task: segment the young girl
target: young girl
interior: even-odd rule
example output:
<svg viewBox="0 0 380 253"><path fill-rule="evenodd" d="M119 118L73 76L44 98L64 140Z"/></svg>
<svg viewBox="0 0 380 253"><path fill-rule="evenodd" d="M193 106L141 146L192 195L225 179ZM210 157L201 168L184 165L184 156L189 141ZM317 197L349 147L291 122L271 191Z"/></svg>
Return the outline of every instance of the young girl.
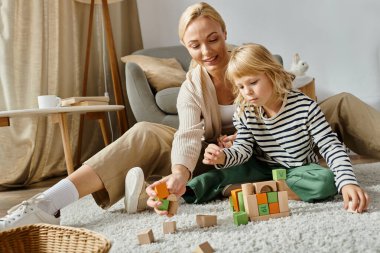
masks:
<svg viewBox="0 0 380 253"><path fill-rule="evenodd" d="M367 193L360 188L353 172L351 162L342 145L332 131L318 105L312 100L300 92L291 89L294 76L284 70L282 66L276 62L269 51L263 46L256 44L247 44L233 50L226 72L226 78L232 82L237 97L236 101L238 108L234 115L234 124L237 130L237 137L231 148L222 148L212 143L206 148L203 162L220 168L225 168L244 163L252 159L256 160L254 166L250 167L251 172L247 172L240 177L235 174L235 181L244 182L270 180L272 169L281 167L287 170L287 183L291 190L297 194L301 200L311 202L325 199L334 195L337 191L343 195L345 209L351 200L353 209L362 212L367 209L369 201ZM326 169L318 165L318 156L313 152L316 145L331 170ZM223 169L218 173L223 175L221 182L226 178L230 178L234 172L231 168L227 174L223 174ZM195 186L194 192L198 192Z"/></svg>

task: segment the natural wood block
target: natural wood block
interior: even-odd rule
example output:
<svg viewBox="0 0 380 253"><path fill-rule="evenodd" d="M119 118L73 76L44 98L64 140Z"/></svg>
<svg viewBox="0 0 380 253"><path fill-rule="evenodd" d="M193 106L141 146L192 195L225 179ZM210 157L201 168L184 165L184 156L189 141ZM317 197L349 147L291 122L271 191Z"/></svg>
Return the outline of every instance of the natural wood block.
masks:
<svg viewBox="0 0 380 253"><path fill-rule="evenodd" d="M260 194L256 194L257 199L257 203L258 205L262 204L266 204L268 203L267 194L265 193L258 193Z"/></svg>
<svg viewBox="0 0 380 253"><path fill-rule="evenodd" d="M198 246L193 252L196 253L210 253L215 252L214 250L208 242L207 241L199 245Z"/></svg>
<svg viewBox="0 0 380 253"><path fill-rule="evenodd" d="M248 196L243 196L244 198L245 208L248 215L250 219L251 221L253 217L255 217L259 216L258 208L257 199L256 195L246 195Z"/></svg>
<svg viewBox="0 0 380 253"><path fill-rule="evenodd" d="M172 201L178 201L178 199L176 195L174 194L169 194L167 198L167 200Z"/></svg>
<svg viewBox="0 0 380 253"><path fill-rule="evenodd" d="M278 180L285 180L286 178L286 169L274 169L276 170L272 170L272 172L273 180L277 181Z"/></svg>
<svg viewBox="0 0 380 253"><path fill-rule="evenodd" d="M148 229L143 231L138 234L138 239L140 244L148 244L154 242L154 236L152 230L153 229Z"/></svg>
<svg viewBox="0 0 380 253"><path fill-rule="evenodd" d="M278 180L276 181L277 191L286 191L287 189L286 181L284 180Z"/></svg>
<svg viewBox="0 0 380 253"><path fill-rule="evenodd" d="M232 202L233 200L234 211L239 211L238 198L237 193L243 190L241 189L236 189L234 190L231 191Z"/></svg>
<svg viewBox="0 0 380 253"><path fill-rule="evenodd" d="M243 194L244 196L244 194L247 195L251 195L255 193L254 191L254 187L252 183L245 183L247 184L242 184L241 187Z"/></svg>
<svg viewBox="0 0 380 253"><path fill-rule="evenodd" d="M217 225L217 216L215 215L196 215L196 223L197 223L199 227L208 227L212 226Z"/></svg>
<svg viewBox="0 0 380 253"><path fill-rule="evenodd" d="M269 203L269 213L271 214L280 213L279 203L278 202L276 203Z"/></svg>
<svg viewBox="0 0 380 253"><path fill-rule="evenodd" d="M277 218L286 217L290 215L290 212L279 212L281 213L271 214L270 213L270 217L273 218Z"/></svg>
<svg viewBox="0 0 380 253"><path fill-rule="evenodd" d="M287 191L279 191L278 193L278 197L280 212L289 212L288 199L288 195Z"/></svg>
<svg viewBox="0 0 380 253"><path fill-rule="evenodd" d="M169 222L164 222L163 225L163 233L166 234L175 233L176 231L176 221L167 221Z"/></svg>
<svg viewBox="0 0 380 253"><path fill-rule="evenodd" d="M167 198L169 196L169 192L166 185L166 182L164 182L155 186L155 191L158 198L163 199Z"/></svg>
<svg viewBox="0 0 380 253"><path fill-rule="evenodd" d="M271 215L265 215L261 216L253 217L252 216L251 221L265 221L270 219L271 217Z"/></svg>
<svg viewBox="0 0 380 253"><path fill-rule="evenodd" d="M176 214L177 214L178 209L179 205L178 201L169 201L168 215L167 216L171 217L175 215Z"/></svg>
<svg viewBox="0 0 380 253"><path fill-rule="evenodd" d="M253 184L255 188L255 191L258 195L258 193L269 192L277 191L277 186L275 181L264 181L262 182L257 182Z"/></svg>

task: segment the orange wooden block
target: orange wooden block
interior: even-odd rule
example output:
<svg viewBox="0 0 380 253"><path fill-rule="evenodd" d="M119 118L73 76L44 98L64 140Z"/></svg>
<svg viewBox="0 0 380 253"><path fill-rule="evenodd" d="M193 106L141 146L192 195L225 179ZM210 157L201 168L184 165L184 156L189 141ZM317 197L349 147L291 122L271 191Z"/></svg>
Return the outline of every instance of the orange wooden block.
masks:
<svg viewBox="0 0 380 253"><path fill-rule="evenodd" d="M267 194L265 193L258 193L260 194L256 194L257 199L257 203L258 205L263 204L267 204L268 202L267 198Z"/></svg>
<svg viewBox="0 0 380 253"><path fill-rule="evenodd" d="M158 198L163 199L167 198L169 196L169 192L166 185L166 182L164 182L155 186L155 191Z"/></svg>
<svg viewBox="0 0 380 253"><path fill-rule="evenodd" d="M231 191L231 195L233 203L234 211L238 212L239 211L238 196L237 197L238 192L240 192L243 190L241 189L236 189Z"/></svg>
<svg viewBox="0 0 380 253"><path fill-rule="evenodd" d="M273 203L269 203L269 213L272 214L278 213L280 212L279 203L277 202Z"/></svg>

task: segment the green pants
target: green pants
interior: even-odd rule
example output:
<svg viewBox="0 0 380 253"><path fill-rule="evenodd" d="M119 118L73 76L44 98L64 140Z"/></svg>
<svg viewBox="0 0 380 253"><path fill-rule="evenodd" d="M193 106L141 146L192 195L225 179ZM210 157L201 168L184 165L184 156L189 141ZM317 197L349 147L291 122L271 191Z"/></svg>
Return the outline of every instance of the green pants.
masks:
<svg viewBox="0 0 380 253"><path fill-rule="evenodd" d="M230 184L246 183L272 180L272 169L284 168L277 166L271 166L252 157L249 161L241 165L223 169L215 169L198 176L189 181L187 185L188 189L183 197L187 203L203 203L222 197L221 193L224 187ZM301 200L308 202L313 202L326 199L337 194L337 190L334 181L334 175L332 171L316 164L309 164L304 166L288 169L286 182L289 187L299 196Z"/></svg>

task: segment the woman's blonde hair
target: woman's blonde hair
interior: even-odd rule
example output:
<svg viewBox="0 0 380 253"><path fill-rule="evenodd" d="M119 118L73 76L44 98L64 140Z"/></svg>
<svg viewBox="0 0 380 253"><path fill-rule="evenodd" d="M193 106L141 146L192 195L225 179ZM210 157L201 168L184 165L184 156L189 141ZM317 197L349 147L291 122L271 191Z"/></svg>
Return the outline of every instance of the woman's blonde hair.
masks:
<svg viewBox="0 0 380 253"><path fill-rule="evenodd" d="M180 41L183 42L183 40L184 34L189 24L195 19L201 16L204 16L210 18L214 20L220 24L223 32L227 31L226 30L226 26L224 21L220 15L213 7L206 3L202 2L191 5L187 8L186 9L181 16L179 20L179 24L178 31Z"/></svg>
<svg viewBox="0 0 380 253"><path fill-rule="evenodd" d="M268 78L270 79L273 84L273 89L278 98L282 99L287 92L292 88L292 82L296 76L286 71L270 52L270 51L260 44L249 43L233 49L226 71L226 78L234 85L234 80L249 75L255 75L265 73ZM237 86L233 85L233 90L236 97L235 102L239 105L241 109L246 106L253 106L245 102L243 96L241 95ZM255 110L257 112L256 107Z"/></svg>

